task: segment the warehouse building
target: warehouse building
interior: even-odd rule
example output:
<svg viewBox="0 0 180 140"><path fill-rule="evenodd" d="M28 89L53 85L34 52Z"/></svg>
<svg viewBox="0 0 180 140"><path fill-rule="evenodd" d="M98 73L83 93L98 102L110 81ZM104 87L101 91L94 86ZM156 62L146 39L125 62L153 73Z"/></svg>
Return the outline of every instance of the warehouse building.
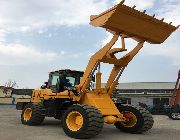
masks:
<svg viewBox="0 0 180 140"><path fill-rule="evenodd" d="M117 102L120 102L124 104L131 104L135 105L144 104L151 108L152 110L152 108L158 112L158 111L161 112L163 108L169 104L169 100L172 94L175 84L175 82L137 82L133 83L120 83L117 87L114 93L114 96L117 100Z"/></svg>

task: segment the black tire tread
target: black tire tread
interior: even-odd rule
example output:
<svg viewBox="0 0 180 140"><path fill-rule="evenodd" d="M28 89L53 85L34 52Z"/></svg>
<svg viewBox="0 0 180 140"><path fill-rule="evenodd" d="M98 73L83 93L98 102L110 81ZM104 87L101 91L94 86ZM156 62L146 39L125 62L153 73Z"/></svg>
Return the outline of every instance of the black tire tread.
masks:
<svg viewBox="0 0 180 140"><path fill-rule="evenodd" d="M168 115L169 118L173 120L180 120L180 118L176 118L172 117L172 113L173 113L175 112L170 112Z"/></svg>
<svg viewBox="0 0 180 140"><path fill-rule="evenodd" d="M43 113L43 109L44 109L42 104L40 103L29 103L31 104L27 104L24 109L21 115L21 121L23 124L33 126L42 124L43 120L44 122L45 114ZM31 108L33 112L32 111L32 116L30 120L26 121L24 120L23 115L24 112L26 108Z"/></svg>
<svg viewBox="0 0 180 140"><path fill-rule="evenodd" d="M86 114L88 118L88 124L86 130L82 133L78 135L72 135L74 136L70 135L70 136L77 139L84 139L93 137L99 134L101 131L103 127L104 122L103 119L102 115L99 110L91 106L87 105L78 105L80 104L76 105L82 108L86 111ZM65 133L68 135L66 131Z"/></svg>
<svg viewBox="0 0 180 140"><path fill-rule="evenodd" d="M168 117L173 120L180 120L180 118L173 117L172 114L175 113L180 113L180 105L178 104L171 106L168 113Z"/></svg>
<svg viewBox="0 0 180 140"><path fill-rule="evenodd" d="M132 106L128 105L128 107L130 107L134 108L139 111L139 114L140 112L142 119L143 117L143 123L141 127L137 129L132 131L131 129L131 131L127 129L122 129L120 126L115 123L116 128L121 130L125 132L132 133L143 133L147 131L152 128L152 127L154 123L154 121L151 113L147 110L146 109L139 106ZM120 109L119 109L120 111L122 110Z"/></svg>
<svg viewBox="0 0 180 140"><path fill-rule="evenodd" d="M85 105L79 105L81 106L86 110L89 120L89 124L86 132L82 134L79 138L83 139L86 138L90 138L95 136L99 134L101 131L103 127L103 123L102 114L95 108L91 106Z"/></svg>

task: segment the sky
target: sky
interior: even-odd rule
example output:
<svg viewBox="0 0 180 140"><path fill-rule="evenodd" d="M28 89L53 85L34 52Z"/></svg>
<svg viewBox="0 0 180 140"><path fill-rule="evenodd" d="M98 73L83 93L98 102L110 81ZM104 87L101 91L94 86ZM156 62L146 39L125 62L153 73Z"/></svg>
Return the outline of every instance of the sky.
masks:
<svg viewBox="0 0 180 140"><path fill-rule="evenodd" d="M120 2L120 0L39 0L33 0L29 1L23 0L0 0L0 85L2 85L9 80L14 80L17 82L18 88L39 88L48 78L48 73L55 70L69 68L67 69L85 70L86 66L91 55L104 46L112 36L112 35L102 28L96 28L90 25L89 26L90 15L98 14ZM180 68L180 29L178 29L162 44L151 44L145 43L144 47L136 57L129 64L125 70L119 82L172 82L176 81L178 71ZM151 15L156 14L156 18L160 19L164 18L167 23L171 22L175 26L180 24L180 0L126 0L125 4L129 6L136 5L136 9L142 11L146 8L147 14ZM102 66L103 78L103 82L106 82L112 66L105 64ZM136 44L132 40L128 39L126 40L128 51ZM120 41L115 46L120 46Z"/></svg>

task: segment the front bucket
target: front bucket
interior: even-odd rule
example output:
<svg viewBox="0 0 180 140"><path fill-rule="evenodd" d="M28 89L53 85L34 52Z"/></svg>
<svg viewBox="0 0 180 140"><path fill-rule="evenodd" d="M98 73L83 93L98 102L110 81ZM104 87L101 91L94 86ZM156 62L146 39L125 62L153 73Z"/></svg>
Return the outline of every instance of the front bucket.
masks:
<svg viewBox="0 0 180 140"><path fill-rule="evenodd" d="M91 16L90 20L90 24L96 27L102 27L106 29L114 32L118 32L129 36L130 37L136 37L145 41L155 44L159 44L163 42L169 37L171 33L177 29L176 27L166 23L161 20L154 18L154 16L150 16L144 13L146 12L141 12L139 11L134 9L135 7L132 8L125 5L121 2L121 3L109 9L98 15Z"/></svg>

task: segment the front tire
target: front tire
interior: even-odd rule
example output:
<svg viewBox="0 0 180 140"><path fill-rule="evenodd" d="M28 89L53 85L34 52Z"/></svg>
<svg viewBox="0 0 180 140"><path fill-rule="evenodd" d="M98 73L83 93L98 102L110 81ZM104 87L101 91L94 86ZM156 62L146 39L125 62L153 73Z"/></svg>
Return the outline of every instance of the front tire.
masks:
<svg viewBox="0 0 180 140"><path fill-rule="evenodd" d="M22 124L27 125L33 126L34 125L38 125L42 124L43 120L44 122L45 115L43 105L40 103L30 103L26 105L25 106L22 112L21 116L21 120Z"/></svg>
<svg viewBox="0 0 180 140"><path fill-rule="evenodd" d="M103 119L102 115L99 110L94 107L86 105L74 105L70 107L69 107L67 111L64 114L62 118L62 126L65 133L69 136L73 138L79 139L90 138L95 136L99 134L101 131L103 127Z"/></svg>
<svg viewBox="0 0 180 140"><path fill-rule="evenodd" d="M147 131L152 128L154 121L152 116L150 112L146 110L146 109L139 106L122 106L120 105L116 107L119 109L119 110L124 116L127 120L127 122L117 122L114 124L116 127L118 129L125 132L130 133L142 133Z"/></svg>

